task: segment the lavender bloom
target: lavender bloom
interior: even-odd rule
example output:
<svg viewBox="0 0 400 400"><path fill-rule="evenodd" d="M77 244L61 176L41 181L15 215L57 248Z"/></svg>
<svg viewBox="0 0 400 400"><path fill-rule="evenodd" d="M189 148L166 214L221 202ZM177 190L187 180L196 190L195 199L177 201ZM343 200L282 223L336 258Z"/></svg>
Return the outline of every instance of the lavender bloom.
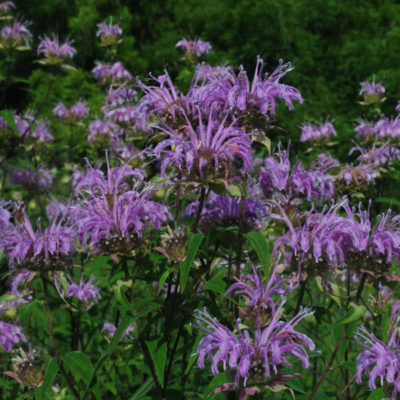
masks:
<svg viewBox="0 0 400 400"><path fill-rule="evenodd" d="M101 297L99 293L99 289L93 284L94 277L92 275L88 281L84 282L82 275L79 283L75 282L72 278L69 278L69 284L66 291L66 297L74 297L83 302L87 304L92 300L96 304Z"/></svg>
<svg viewBox="0 0 400 400"><path fill-rule="evenodd" d="M301 127L301 135L300 140L301 142L312 141L317 141L323 139L327 139L331 136L335 136L337 135L336 131L331 122L328 121L319 125L314 125L310 123L304 123Z"/></svg>
<svg viewBox="0 0 400 400"><path fill-rule="evenodd" d="M10 324L0 320L0 342L5 352L10 352L14 346L21 342L26 342L26 338L22 332L21 328L14 324Z"/></svg>
<svg viewBox="0 0 400 400"><path fill-rule="evenodd" d="M400 101L399 101L395 109L395 111L399 113L400 111Z"/></svg>
<svg viewBox="0 0 400 400"><path fill-rule="evenodd" d="M186 51L186 56L189 58L193 57L194 54L198 57L199 57L204 54L206 54L212 49L211 44L200 39L191 40L189 39L184 38L182 39L176 43L175 47L183 48L182 49Z"/></svg>
<svg viewBox="0 0 400 400"><path fill-rule="evenodd" d="M158 229L162 223L170 217L166 206L148 200L153 190L150 186L143 187L141 183L143 177L142 172L125 167L111 170L107 160L107 178L103 176L102 172L90 166L88 173L80 178L76 183L75 190L77 194L81 196L81 205L77 225L82 240L90 239L90 246L97 246L108 252L126 252L131 250L137 237L142 235L143 230L151 223ZM132 183L127 183L128 179Z"/></svg>
<svg viewBox="0 0 400 400"><path fill-rule="evenodd" d="M274 314L276 313L276 309L275 302L273 298L274 295L282 296L286 295L289 291L294 289L293 284L287 279L281 278L276 272L276 266L269 278L268 283L264 287L261 277L252 263L253 274L244 274L239 278L234 278L238 281L231 285L226 292L226 296L232 293L243 296L246 306L252 307L257 309L257 313L264 309L269 311Z"/></svg>
<svg viewBox="0 0 400 400"><path fill-rule="evenodd" d="M10 222L11 214L8 209L9 205L9 203L5 201L1 200L0 201L0 237L6 230L12 226L12 223Z"/></svg>
<svg viewBox="0 0 400 400"><path fill-rule="evenodd" d="M400 136L400 116L390 119L386 117L382 116L379 120L370 123L362 121L357 125L355 129L356 133L356 137L366 139L364 140L374 139L372 140L381 139L398 139Z"/></svg>
<svg viewBox="0 0 400 400"><path fill-rule="evenodd" d="M200 340L197 351L199 368L204 368L206 356L212 361L211 371L214 376L219 373L218 365L222 362L223 370L236 371L234 382L236 386L243 380L241 387L246 387L248 380L252 384L265 384L279 377L279 370L282 365L290 366L289 357L296 357L301 361L303 368L308 368L309 360L305 346L313 352L315 346L311 339L305 335L294 330L295 326L310 313L302 311L288 322L277 321L284 302L282 301L274 314L270 324L264 329L258 326L253 339L247 330L242 332L237 324L238 336L211 316L205 311L199 313L197 317L200 323L198 327L205 332L205 336Z"/></svg>
<svg viewBox="0 0 400 400"><path fill-rule="evenodd" d="M228 227L239 224L240 214L240 198L231 197L222 195L218 195L213 193L210 199L204 203L203 210L201 215L199 224L202 230L206 231L213 227ZM262 203L255 199L247 198L245 199L244 222L243 230L246 231L262 229L261 228L268 213L268 208L262 205ZM188 206L182 215L184 217L191 216L195 216L198 210L199 205L198 200L188 205Z"/></svg>
<svg viewBox="0 0 400 400"><path fill-rule="evenodd" d="M116 330L117 329L115 325L107 321L105 321L102 328L100 332L103 333L107 333L107 335L111 340L114 335ZM131 332L134 331L135 327L134 325L130 325L125 331L120 340L129 339L133 339Z"/></svg>
<svg viewBox="0 0 400 400"><path fill-rule="evenodd" d="M168 135L168 138L159 143L154 150L155 155L162 160L161 169L162 176L166 176L166 166L170 165L177 170L179 174L189 179L205 181L216 176L227 177L238 172L250 171L252 162L251 140L241 129L235 126L236 118L227 126L228 114L219 123L211 112L208 117L207 126L203 123L204 117L198 108L198 126L196 130L184 112L186 125L182 126L182 131L178 132L166 125L160 126L159 129ZM242 168L235 167L236 160L241 160Z"/></svg>
<svg viewBox="0 0 400 400"><path fill-rule="evenodd" d="M23 222L22 223L7 231L5 235L0 240L0 248L4 250L4 254L10 256L9 265L14 266L16 262L31 267L43 266L41 265L56 267L61 258L72 254L74 250L73 239L75 235L75 231L70 227L63 225L63 217L52 219L48 227L44 231L39 226L35 232L26 214L22 211Z"/></svg>
<svg viewBox="0 0 400 400"><path fill-rule="evenodd" d="M65 121L69 123L75 123L87 117L89 113L89 109L86 103L87 102L79 101L72 106L68 109L63 103L59 103L53 110L54 115Z"/></svg>
<svg viewBox="0 0 400 400"><path fill-rule="evenodd" d="M125 104L126 103L130 102L136 98L137 93L132 87L121 86L117 88L110 88L108 91L105 99L105 103L110 107L117 107Z"/></svg>
<svg viewBox="0 0 400 400"><path fill-rule="evenodd" d="M393 389L391 399L395 400L400 389L400 376L399 372L400 368L399 345L396 339L397 322L394 328L388 343L386 344L367 331L364 327L358 329L355 336L355 340L364 350L357 356L357 368L356 383L361 384L363 374L369 375L369 387L371 391L376 389L376 378L380 378L381 387L386 381Z"/></svg>
<svg viewBox="0 0 400 400"><path fill-rule="evenodd" d="M241 67L238 77L234 76L234 83L228 94L228 102L229 106L242 112L254 109L258 109L260 113L266 117L270 114L274 116L276 108L276 102L283 99L289 110L293 109L293 100L297 101L301 104L303 100L298 90L291 86L286 85L279 82L281 78L293 68L291 64L281 64L269 75L262 77L264 64L262 59L258 57L255 71L251 87L248 79L246 71Z"/></svg>
<svg viewBox="0 0 400 400"><path fill-rule="evenodd" d="M10 8L16 8L15 4L11 1L6 1L1 3L0 4L0 14L4 15L7 14Z"/></svg>
<svg viewBox="0 0 400 400"><path fill-rule="evenodd" d="M203 63L196 65L195 71L194 81L196 82L199 80L211 81L228 80L232 77L232 68L228 66L224 65L214 67L203 62Z"/></svg>
<svg viewBox="0 0 400 400"><path fill-rule="evenodd" d="M14 169L10 175L9 180L9 184L17 184L25 186L28 190L35 191L43 191L47 189L51 185L53 180L52 178L51 171L43 168L39 168L37 173L26 167L19 167Z"/></svg>
<svg viewBox="0 0 400 400"><path fill-rule="evenodd" d="M109 79L113 82L119 81L132 80L132 75L125 68L121 62L117 62L113 64L103 64L99 62L96 62L96 66L93 70L93 75L95 79L99 79L102 84L105 84Z"/></svg>
<svg viewBox="0 0 400 400"><path fill-rule="evenodd" d="M52 38L45 36L40 43L37 50L37 54L39 57L42 53L45 58L43 62L50 64L58 64L64 62L68 58L73 58L76 52L75 48L71 46L73 42L72 40L68 40L62 44L59 43L59 40L54 34Z"/></svg>
<svg viewBox="0 0 400 400"><path fill-rule="evenodd" d="M88 141L92 142L102 138L105 138L111 140L115 140L121 133L119 129L116 124L111 121L103 121L99 119L96 119L90 123L88 128L89 132Z"/></svg>
<svg viewBox="0 0 400 400"><path fill-rule="evenodd" d="M97 25L99 29L96 36L100 36L101 40L101 45L104 46L108 46L118 42L120 39L122 35L122 30L117 23L113 25L111 19L108 24L105 22L100 23Z"/></svg>
<svg viewBox="0 0 400 400"><path fill-rule="evenodd" d="M337 179L339 183L343 183L346 185L350 185L352 184L361 187L367 184L374 182L378 175L374 165L366 164L361 165L357 166L346 165L344 169L340 173L338 179Z"/></svg>
<svg viewBox="0 0 400 400"><path fill-rule="evenodd" d="M363 148L357 145L350 150L349 155L351 155L354 151L358 151L362 154L357 159L362 163L378 166L384 166L397 159L400 159L400 151L397 147L389 145L376 146L375 142L372 147L373 148L367 149Z"/></svg>
<svg viewBox="0 0 400 400"><path fill-rule="evenodd" d="M138 80L137 83L140 88L145 94L139 101L137 105L137 114L142 118L141 125L143 130L148 130L148 125L152 117L160 117L164 115L165 119L172 118L172 121L176 122L176 114L186 107L184 98L175 88L167 72L165 70L165 74L156 78L152 76L150 77L157 82L160 86L149 86Z"/></svg>
<svg viewBox="0 0 400 400"><path fill-rule="evenodd" d="M279 248L286 255L286 261L290 263L294 258L300 262L305 262L312 263L314 259L312 271L318 273L318 266L333 268L339 266L343 266L348 251L353 249L360 241L360 237L364 237L362 227L352 218L346 218L337 214L337 210L344 204L343 202L332 206L328 209L325 208L322 213L313 213L313 209L305 214L303 223L301 224L298 216L297 226L294 225L280 205L276 203L281 215L271 215L276 219L284 221L289 229L287 234L277 239L274 245L274 255Z"/></svg>
<svg viewBox="0 0 400 400"><path fill-rule="evenodd" d="M25 113L23 117L19 116L18 115L14 116L16 126L19 133L22 138L27 137L34 139L38 142L43 142L43 143L48 141L53 140L53 136L51 135L47 126L45 122L36 121L34 116L30 113ZM35 127L30 126L35 122Z"/></svg>
<svg viewBox="0 0 400 400"><path fill-rule="evenodd" d="M364 98L364 102L367 104L371 104L375 103L379 101L383 98L385 93L385 89L382 84L381 82L375 83L375 77L373 77L372 82L367 81L361 82L361 89L359 93L361 96L362 94Z"/></svg>
<svg viewBox="0 0 400 400"><path fill-rule="evenodd" d="M323 199L329 199L333 197L334 191L334 185L333 178L327 172L338 165L337 162L328 156L321 154L311 165L308 171L304 169L300 162L296 163L291 173L290 170L289 151L281 150L279 146L278 156L280 161L276 161L274 157L268 157L265 161L265 170L259 172L258 179L265 196L269 196L278 190L292 197L300 196L306 198L309 202L314 198L319 201Z"/></svg>
<svg viewBox="0 0 400 400"><path fill-rule="evenodd" d="M7 25L2 28L0 32L0 42L3 47L10 48L20 46L22 41L26 47L29 47L29 42L32 37L32 35L28 28L31 22L14 21L13 25Z"/></svg>

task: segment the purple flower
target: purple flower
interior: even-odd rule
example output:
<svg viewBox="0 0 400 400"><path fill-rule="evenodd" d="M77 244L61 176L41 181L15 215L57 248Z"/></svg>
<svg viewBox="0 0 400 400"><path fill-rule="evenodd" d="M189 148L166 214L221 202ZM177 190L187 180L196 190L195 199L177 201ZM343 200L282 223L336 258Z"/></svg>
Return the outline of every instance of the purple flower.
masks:
<svg viewBox="0 0 400 400"><path fill-rule="evenodd" d="M46 142L54 139L52 135L51 135L47 126L45 122L36 121L35 117L30 113L25 113L23 117L16 115L14 117L15 122L17 129L19 133L22 138L27 137L35 139L38 142Z"/></svg>
<svg viewBox="0 0 400 400"><path fill-rule="evenodd" d="M142 185L143 176L141 170L134 170L127 167L111 169L107 159L107 175L105 179L102 172L90 166L87 173L79 178L75 185L75 191L81 198L79 209L77 224L79 232L83 241L90 239L90 246L97 246L108 252L126 252L131 250L135 244L135 239L142 235L143 231L147 226L152 225L157 229L170 217L167 207L149 200L153 187Z"/></svg>
<svg viewBox="0 0 400 400"><path fill-rule="evenodd" d="M52 38L45 36L40 43L37 50L37 55L40 56L41 54L45 57L44 62L50 64L58 64L64 62L68 58L73 58L76 52L75 48L71 46L73 42L72 40L68 40L64 43L60 44L57 36L53 35Z"/></svg>
<svg viewBox="0 0 400 400"><path fill-rule="evenodd" d="M398 101L398 104L396 106L395 111L399 113L400 111L400 101Z"/></svg>
<svg viewBox="0 0 400 400"><path fill-rule="evenodd" d="M360 121L355 129L356 133L356 137L366 139L364 140L373 139L374 141L377 139L398 139L400 136L400 116L390 119L384 116L383 115L380 119L374 122L370 122Z"/></svg>
<svg viewBox="0 0 400 400"><path fill-rule="evenodd" d="M184 38L177 42L175 47L183 48L182 49L186 51L186 56L190 58L191 57L195 54L198 58L199 57L204 54L206 54L212 49L211 44L200 39L197 39L193 40Z"/></svg>
<svg viewBox="0 0 400 400"><path fill-rule="evenodd" d="M104 46L108 46L118 42L120 39L122 35L122 30L119 26L118 24L112 24L111 18L108 24L105 22L100 23L97 25L99 29L98 28L97 36L100 36L101 40L101 45Z"/></svg>
<svg viewBox="0 0 400 400"><path fill-rule="evenodd" d="M279 145L278 151L279 161L272 157L267 157L264 164L266 169L259 172L258 179L265 196L268 196L278 191L291 197L305 197L309 202L314 198L319 201L323 199L329 199L333 197L334 191L334 183L333 179L327 172L338 165L337 162L330 157L322 154L312 163L309 170L305 170L300 162L297 162L290 173L290 168L289 151L281 150Z"/></svg>
<svg viewBox="0 0 400 400"><path fill-rule="evenodd" d="M29 47L29 42L32 37L32 35L28 28L31 22L24 22L15 20L12 25L7 25L2 28L0 32L0 43L5 47L10 48L20 46L22 41L26 47Z"/></svg>
<svg viewBox="0 0 400 400"><path fill-rule="evenodd" d="M258 110L266 118L269 114L274 115L276 110L276 102L283 99L289 110L293 109L293 100L297 101L301 104L303 100L298 90L291 86L286 85L279 82L281 78L294 68L289 64L281 64L269 75L263 76L263 71L264 63L262 59L258 57L255 71L252 83L250 84L246 71L241 67L238 76L234 76L234 82L228 94L228 103L231 108L244 112L254 109Z"/></svg>
<svg viewBox="0 0 400 400"><path fill-rule="evenodd" d="M104 138L111 140L115 140L121 133L120 130L114 122L110 121L104 121L99 119L95 119L89 124L88 128L89 132L88 141L92 142L99 139Z"/></svg>
<svg viewBox="0 0 400 400"><path fill-rule="evenodd" d="M152 76L150 77L160 85L158 86L146 85L138 79L137 84L144 93L144 96L139 101L137 105L137 113L141 121L137 121L142 130L148 130L149 123L152 117L159 117L164 116L164 120L170 118L174 121L176 121L176 114L181 112L186 106L184 96L179 93L174 86L166 70L164 74L156 78Z"/></svg>
<svg viewBox="0 0 400 400"><path fill-rule="evenodd" d="M38 173L26 167L16 167L11 173L9 179L9 184L17 184L25 186L27 190L36 191L43 191L47 189L52 183L52 178L51 171L43 168L38 168Z"/></svg>
<svg viewBox="0 0 400 400"><path fill-rule="evenodd" d="M196 65L195 71L195 83L199 80L212 81L225 80L229 80L232 75L232 68L228 66L224 65L220 66L216 66L214 67L203 62L203 63Z"/></svg>
<svg viewBox="0 0 400 400"><path fill-rule="evenodd" d="M375 77L373 77L372 82L367 81L361 82L361 89L359 93L359 94L364 96L364 102L367 104L371 104L375 103L379 101L383 98L385 93L385 89L382 84L381 82L375 83Z"/></svg>
<svg viewBox="0 0 400 400"><path fill-rule="evenodd" d="M394 328L388 343L386 344L367 331L364 327L359 328L355 336L355 340L364 350L357 356L357 366L356 383L361 384L363 374L369 375L369 387L371 391L376 389L376 380L378 377L382 387L386 381L393 389L391 397L393 400L397 399L397 395L400 390L400 366L399 345L396 339L396 334L398 321Z"/></svg>
<svg viewBox="0 0 400 400"><path fill-rule="evenodd" d="M300 139L301 142L311 141L315 141L328 138L331 136L336 136L337 134L335 129L332 124L332 122L327 121L319 125L315 125L310 123L303 123L301 127L301 131L302 131Z"/></svg>
<svg viewBox="0 0 400 400"><path fill-rule="evenodd" d="M0 11L3 15L7 14L10 8L16 8L15 4L11 1L6 1L1 3L0 4Z"/></svg>
<svg viewBox="0 0 400 400"><path fill-rule="evenodd" d="M116 330L117 329L115 325L107 321L105 321L101 330L101 333L107 333L107 335L111 340L114 335ZM130 325L125 331L120 340L129 339L133 340L132 331L134 331L135 327L134 325Z"/></svg>
<svg viewBox="0 0 400 400"><path fill-rule="evenodd" d="M74 297L81 301L88 304L91 300L96 304L101 297L99 293L99 289L93 284L94 277L92 275L88 281L84 282L82 275L79 283L75 282L72 278L69 278L69 284L66 291L66 297Z"/></svg>
<svg viewBox="0 0 400 400"><path fill-rule="evenodd" d="M242 275L239 279L236 278L237 282L231 285L226 292L226 296L232 293L243 296L246 306L256 308L256 311L259 315L262 310L266 310L273 314L276 314L276 302L273 298L273 296L285 296L289 291L294 289L293 283L286 279L281 278L276 272L276 266L274 269L266 285L262 281L261 276L253 264L252 265L253 274L248 274Z"/></svg>
<svg viewBox="0 0 400 400"><path fill-rule="evenodd" d="M211 111L207 117L203 115L198 108L198 125L195 129L184 112L186 124L181 127L181 131L178 132L165 124L158 128L169 136L157 145L154 150L155 155L162 160L161 169L162 176L166 176L166 166L172 166L180 174L188 179L206 181L215 177L225 177L238 175L239 169L242 173L251 170L252 158L251 141L248 135L235 125L236 119L227 124L228 114L219 122Z"/></svg>
<svg viewBox="0 0 400 400"><path fill-rule="evenodd" d="M11 214L9 210L9 205L10 203L3 200L0 200L0 237L6 229L7 229L13 226L10 220L11 216Z"/></svg>
<svg viewBox="0 0 400 400"><path fill-rule="evenodd" d="M69 123L75 123L87 117L89 113L89 108L85 102L79 100L72 106L68 110L63 103L59 103L53 110L53 114L63 120Z"/></svg>
<svg viewBox="0 0 400 400"><path fill-rule="evenodd" d="M15 324L10 324L0 320L0 342L5 352L10 352L14 346L21 342L26 342L26 338L22 332L22 329Z"/></svg>
<svg viewBox="0 0 400 400"><path fill-rule="evenodd" d="M25 265L31 267L35 267L44 265L49 266L56 267L61 259L72 254L74 250L73 239L75 235L75 230L63 224L64 218L53 218L50 222L49 226L43 230L39 226L35 232L26 214L22 210L22 217L23 221L7 231L5 235L0 240L0 248L4 250L4 254L10 256L9 265L14 267L16 260L19 265Z"/></svg>
<svg viewBox="0 0 400 400"><path fill-rule="evenodd" d="M400 151L397 147L389 145L376 146L375 142L370 149L366 149L361 147L357 145L350 150L349 155L351 155L354 151L358 151L362 154L357 159L362 163L378 166L384 166L393 161L400 158Z"/></svg>
<svg viewBox="0 0 400 400"><path fill-rule="evenodd" d="M214 376L220 373L218 367L221 363L224 370L236 371L234 381L237 386L240 382L242 387L246 387L248 380L252 385L268 383L279 377L279 370L283 365L290 366L289 358L294 357L301 361L303 368L308 368L309 362L306 347L313 352L315 346L311 339L305 335L294 330L295 326L310 313L302 311L288 322L279 321L278 319L284 302L282 301L273 316L268 326L263 329L258 325L253 336L248 330L242 331L237 323L237 336L205 311L199 313L197 317L199 322L198 327L205 332L205 336L200 340L197 350L199 368L205 368L205 358L211 359L211 371Z"/></svg>
<svg viewBox="0 0 400 400"><path fill-rule="evenodd" d="M346 185L354 185L360 187L362 187L367 184L374 182L378 175L374 165L368 164L362 164L357 166L346 165L339 175L338 180L339 183L343 183Z"/></svg>
<svg viewBox="0 0 400 400"><path fill-rule="evenodd" d="M109 79L113 82L120 81L131 80L132 76L129 71L125 69L125 68L121 62L117 62L113 64L103 64L99 62L96 62L96 66L93 70L93 75L95 79L99 79L102 84L105 84Z"/></svg>
<svg viewBox="0 0 400 400"><path fill-rule="evenodd" d="M199 225L203 231L207 231L212 227L228 227L239 224L240 214L240 207L241 199L238 197L231 197L222 195L218 195L213 193L210 199L204 203ZM244 219L244 225L243 230L245 231L262 229L261 228L268 213L268 208L264 206L261 202L255 199L247 198L245 200ZM196 201L188 205L188 206L182 215L183 217L190 216L195 216L198 210L199 203Z"/></svg>

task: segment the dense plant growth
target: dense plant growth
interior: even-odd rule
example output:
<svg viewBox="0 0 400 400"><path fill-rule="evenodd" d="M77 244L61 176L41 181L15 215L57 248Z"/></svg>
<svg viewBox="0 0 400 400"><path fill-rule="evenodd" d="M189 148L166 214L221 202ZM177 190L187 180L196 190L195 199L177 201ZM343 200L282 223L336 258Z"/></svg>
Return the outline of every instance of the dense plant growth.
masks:
<svg viewBox="0 0 400 400"><path fill-rule="evenodd" d="M288 81L294 65L280 60L272 69L261 56L254 57L252 66L210 62L217 59L210 42L184 37L175 42L180 55L161 74L136 76L120 58L126 45L123 26L113 18L97 21L97 30L91 31L102 60L95 60L91 71L73 60L86 57L72 39L50 34L33 37L31 23L15 15L14 2L0 3L0 46L3 53L0 122L0 244L1 260L0 335L2 370L0 389L1 398L40 399L248 399L397 399L400 391L399 308L400 216L385 206L399 203L394 196L400 156L400 105L382 114L388 96L383 83L374 77L363 81L352 101L359 117L344 147L333 116L318 112L318 119L290 122L292 111L303 108L303 93ZM21 83L34 93L30 100L16 101L11 94ZM18 76L18 66L32 58L29 81ZM295 127L288 137L284 128Z"/></svg>

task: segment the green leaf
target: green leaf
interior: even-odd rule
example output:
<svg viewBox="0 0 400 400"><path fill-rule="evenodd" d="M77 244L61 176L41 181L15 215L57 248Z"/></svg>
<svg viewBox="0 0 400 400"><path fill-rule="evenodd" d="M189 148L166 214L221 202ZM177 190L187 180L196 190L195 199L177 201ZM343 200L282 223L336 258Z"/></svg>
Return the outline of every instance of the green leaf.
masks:
<svg viewBox="0 0 400 400"><path fill-rule="evenodd" d="M146 343L150 353L151 359L152 359L157 378L162 387L164 384L164 379L165 367L167 360L167 345L165 342L161 342L161 339L159 339L149 342L147 341Z"/></svg>
<svg viewBox="0 0 400 400"><path fill-rule="evenodd" d="M371 393L367 399L368 400L380 400L385 398L386 396L385 392L384 392L383 388L380 388Z"/></svg>
<svg viewBox="0 0 400 400"><path fill-rule="evenodd" d="M162 289L163 285L165 282L170 273L174 270L172 269L173 268L169 269L163 273L159 281L157 295L159 294Z"/></svg>
<svg viewBox="0 0 400 400"><path fill-rule="evenodd" d="M0 113L0 115L5 121L15 134L19 135L19 132L16 125L15 120L13 113L9 110L1 110Z"/></svg>
<svg viewBox="0 0 400 400"><path fill-rule="evenodd" d="M111 354L117 346L121 338L129 326L134 323L135 319L130 315L126 314L123 318L116 331L109 345L106 349L101 355L96 364L92 372L89 380L87 384L86 383L86 388L81 400L84 400L88 394L93 384L96 377L97 372L102 366L104 362Z"/></svg>
<svg viewBox="0 0 400 400"><path fill-rule="evenodd" d="M190 356L185 372L185 376L189 372L197 358L197 354L195 354L197 350L198 345L203 335L199 332L197 335L196 340L192 348L191 354L191 358Z"/></svg>
<svg viewBox="0 0 400 400"><path fill-rule="evenodd" d="M205 284L204 288L208 290L214 291L220 294L225 295L226 289L226 282L222 280L222 279L218 277L215 277L213 278Z"/></svg>
<svg viewBox="0 0 400 400"><path fill-rule="evenodd" d="M190 235L189 239L188 248L188 253L186 258L180 265L180 280L181 292L183 293L186 285L189 274L190 269L199 248L203 240L204 235L199 233L193 234L195 235Z"/></svg>
<svg viewBox="0 0 400 400"><path fill-rule="evenodd" d="M113 287L114 295L116 299L122 306L125 312L131 309L131 305L126 298L124 292L126 290L132 286L132 280L126 281L120 280L119 279Z"/></svg>
<svg viewBox="0 0 400 400"><path fill-rule="evenodd" d="M267 241L263 234L259 232L250 232L244 235L248 239L255 250L261 263L263 267L265 272L267 273L270 265L271 255L271 245Z"/></svg>
<svg viewBox="0 0 400 400"><path fill-rule="evenodd" d="M52 399L53 397L51 393L49 393L50 389L59 369L55 358L51 358L47 364L45 374L44 380L41 386L35 389L34 393L35 397L35 400L41 400Z"/></svg>
<svg viewBox="0 0 400 400"><path fill-rule="evenodd" d="M349 305L350 309L351 308L349 312L343 317L336 322L336 325L342 325L351 323L360 320L363 316L366 310L366 307L362 305L357 305L352 302Z"/></svg>
<svg viewBox="0 0 400 400"><path fill-rule="evenodd" d="M131 396L130 400L139 400L152 399L149 397L141 397L144 396L151 390L154 385L154 381L152 377L149 377L136 391L132 397Z"/></svg>
<svg viewBox="0 0 400 400"><path fill-rule="evenodd" d="M84 353L80 351L67 352L63 357L61 357L64 363L72 373L77 380L82 380L86 384L88 384L92 375L94 368L88 356Z"/></svg>

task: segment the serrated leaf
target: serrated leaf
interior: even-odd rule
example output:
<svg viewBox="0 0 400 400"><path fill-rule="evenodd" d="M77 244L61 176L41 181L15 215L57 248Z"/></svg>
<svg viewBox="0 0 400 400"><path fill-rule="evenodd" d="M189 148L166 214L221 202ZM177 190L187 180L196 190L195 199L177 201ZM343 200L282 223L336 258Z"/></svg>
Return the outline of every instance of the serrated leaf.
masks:
<svg viewBox="0 0 400 400"><path fill-rule="evenodd" d="M367 400L381 400L385 398L386 398L385 392L384 392L383 388L379 388L373 392L368 396Z"/></svg>
<svg viewBox="0 0 400 400"><path fill-rule="evenodd" d="M188 253L185 260L181 262L180 267L180 280L181 292L183 293L186 285L189 274L190 269L199 248L203 240L204 235L199 233L189 235L188 249Z"/></svg>

